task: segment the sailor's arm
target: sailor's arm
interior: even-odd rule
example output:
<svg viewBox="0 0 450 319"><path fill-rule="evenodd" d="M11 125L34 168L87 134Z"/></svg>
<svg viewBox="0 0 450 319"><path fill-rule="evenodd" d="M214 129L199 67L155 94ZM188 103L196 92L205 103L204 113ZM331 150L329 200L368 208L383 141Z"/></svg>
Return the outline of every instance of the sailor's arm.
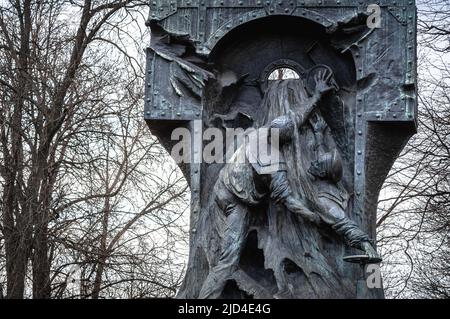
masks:
<svg viewBox="0 0 450 319"><path fill-rule="evenodd" d="M306 111L301 114L296 114L296 121L297 127L301 127L309 118L316 109L324 96L337 89L332 85L330 84L331 76L333 76L326 72L319 72L314 79L316 84L315 91L312 97L309 99L308 104Z"/></svg>
<svg viewBox="0 0 450 319"><path fill-rule="evenodd" d="M317 107L320 100L320 99L314 96L313 96L310 101L309 105L307 109L304 113L300 114L296 114L295 118L297 127L300 127L304 125L311 115L312 112L316 110Z"/></svg>
<svg viewBox="0 0 450 319"><path fill-rule="evenodd" d="M314 213L307 208L303 202L295 198L289 184L286 171L279 171L271 174L271 183L270 187L271 193L271 198L276 202L284 205L287 209L293 213L298 214L307 219L311 222L318 223L320 222L320 218L318 214Z"/></svg>

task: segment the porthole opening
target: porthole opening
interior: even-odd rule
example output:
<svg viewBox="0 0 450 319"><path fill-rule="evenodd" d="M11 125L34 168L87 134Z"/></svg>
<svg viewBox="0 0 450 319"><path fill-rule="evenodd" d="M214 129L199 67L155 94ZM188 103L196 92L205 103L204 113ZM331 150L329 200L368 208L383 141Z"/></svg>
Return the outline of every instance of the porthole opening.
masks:
<svg viewBox="0 0 450 319"><path fill-rule="evenodd" d="M282 68L278 68L273 71L269 76L268 80L271 81L276 81L294 79L300 79L300 77L298 73L294 70L289 68L283 67Z"/></svg>

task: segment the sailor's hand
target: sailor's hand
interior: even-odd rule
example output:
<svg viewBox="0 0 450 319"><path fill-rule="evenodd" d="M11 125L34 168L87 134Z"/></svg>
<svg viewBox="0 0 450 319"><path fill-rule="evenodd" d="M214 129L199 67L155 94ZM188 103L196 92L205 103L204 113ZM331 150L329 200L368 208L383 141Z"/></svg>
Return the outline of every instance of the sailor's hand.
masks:
<svg viewBox="0 0 450 319"><path fill-rule="evenodd" d="M366 241L362 243L362 247L367 256L371 259L379 259L380 257L377 252L373 246L369 241Z"/></svg>
<svg viewBox="0 0 450 319"><path fill-rule="evenodd" d="M316 75L315 73L314 79L316 86L315 88L316 92L319 96L322 96L330 92L335 91L335 87L331 84L330 84L332 76L333 75L328 72L324 71L319 71Z"/></svg>
<svg viewBox="0 0 450 319"><path fill-rule="evenodd" d="M303 218L314 224L320 224L321 220L319 216L315 213L307 209L308 210L303 210L300 214L302 217Z"/></svg>
<svg viewBox="0 0 450 319"><path fill-rule="evenodd" d="M314 132L317 133L322 133L326 130L327 126L327 124L322 117L317 114L314 114L314 116L312 116L311 121L313 128Z"/></svg>
<svg viewBox="0 0 450 319"><path fill-rule="evenodd" d="M300 201L293 199L289 199L286 203L288 210L295 214L299 215L303 218L307 220L312 223L319 224L321 220L318 214L315 213L310 210L304 205Z"/></svg>

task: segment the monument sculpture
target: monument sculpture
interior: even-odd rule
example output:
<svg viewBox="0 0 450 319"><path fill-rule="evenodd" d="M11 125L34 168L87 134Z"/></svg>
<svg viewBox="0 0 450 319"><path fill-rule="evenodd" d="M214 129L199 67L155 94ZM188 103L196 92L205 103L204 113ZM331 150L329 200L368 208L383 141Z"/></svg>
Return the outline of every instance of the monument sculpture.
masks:
<svg viewBox="0 0 450 319"><path fill-rule="evenodd" d="M396 157L416 129L416 10L414 1L352 1L342 0L318 1L150 0L151 45L148 49L145 116L150 128L169 152L179 142L172 132L181 127L188 129L192 140L186 162L178 163L191 187L191 218L190 255L184 282L178 294L178 298L383 298L383 287L367 287L358 265L378 264L381 260L376 250L375 234L377 199L382 185ZM215 163L201 161L205 143L203 131L213 127L226 135L231 128L247 130L269 145L278 160L270 163L248 143L236 146L231 157ZM288 79L273 77L277 70L288 70L295 75ZM279 144L271 143L275 134Z"/></svg>

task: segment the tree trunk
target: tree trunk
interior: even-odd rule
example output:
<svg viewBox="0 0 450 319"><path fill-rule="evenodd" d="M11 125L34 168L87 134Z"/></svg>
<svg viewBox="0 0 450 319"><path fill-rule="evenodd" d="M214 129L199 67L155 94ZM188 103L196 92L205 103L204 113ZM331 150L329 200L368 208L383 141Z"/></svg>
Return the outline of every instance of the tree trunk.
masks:
<svg viewBox="0 0 450 319"><path fill-rule="evenodd" d="M36 230L34 244L34 250L32 262L33 264L33 299L48 299L51 297L50 274L50 264L48 254L48 244L47 223L38 226L38 229Z"/></svg>
<svg viewBox="0 0 450 319"><path fill-rule="evenodd" d="M98 263L97 269L91 296L92 299L97 299L99 298L100 290L101 290L102 278L103 276L105 263L106 261L104 257L101 257Z"/></svg>
<svg viewBox="0 0 450 319"><path fill-rule="evenodd" d="M25 244L21 244L21 240L20 236L14 235L10 236L6 236L6 263L7 285L7 299L21 299L24 297L25 281L28 257L29 254L28 249Z"/></svg>
<svg viewBox="0 0 450 319"><path fill-rule="evenodd" d="M108 228L110 212L111 207L110 206L110 200L108 196L105 200L102 219L102 230L100 242L99 253L96 272L93 289L91 294L92 299L98 299L100 293L103 275L107 258L107 242Z"/></svg>

